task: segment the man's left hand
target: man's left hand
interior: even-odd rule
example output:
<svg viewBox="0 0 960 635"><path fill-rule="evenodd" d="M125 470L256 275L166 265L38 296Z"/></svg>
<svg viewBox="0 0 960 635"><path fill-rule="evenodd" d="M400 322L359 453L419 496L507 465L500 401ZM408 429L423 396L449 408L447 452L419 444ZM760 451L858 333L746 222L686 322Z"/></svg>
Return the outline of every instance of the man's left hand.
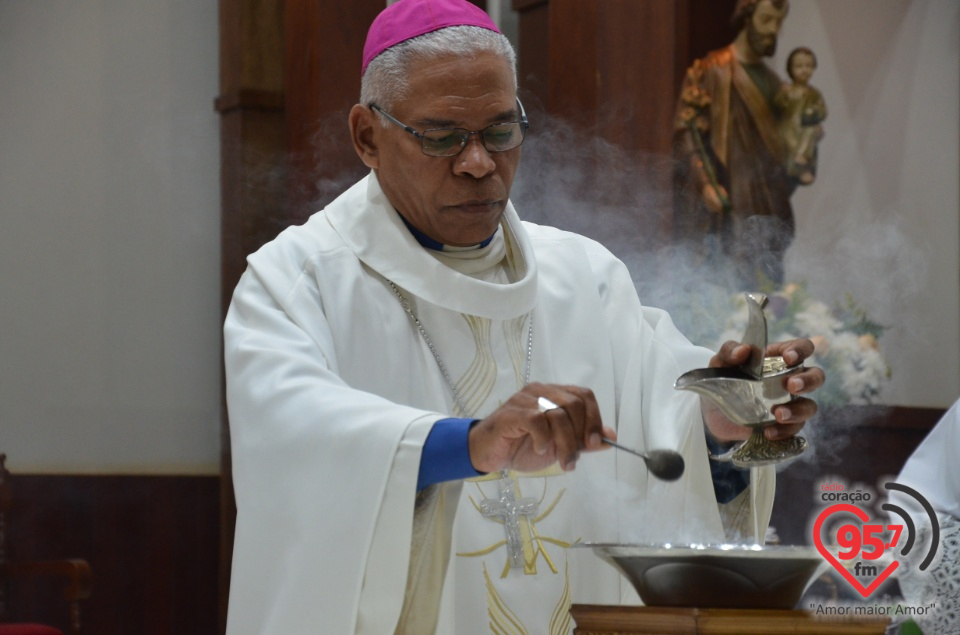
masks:
<svg viewBox="0 0 960 635"><path fill-rule="evenodd" d="M811 392L822 386L826 376L821 368L811 367L785 378L787 392L799 397L773 408L776 425L767 426L764 432L768 439L773 440L789 438L797 434L808 420L817 413L817 405L813 400L800 396ZM709 400L701 399L704 420L711 434L719 441L731 441L747 439L751 433L750 429L732 422ZM765 356L781 356L790 368L799 365L814 353L814 344L808 339L797 339L768 345ZM750 359L751 349L748 345L728 340L710 362L709 367L735 367L745 363Z"/></svg>

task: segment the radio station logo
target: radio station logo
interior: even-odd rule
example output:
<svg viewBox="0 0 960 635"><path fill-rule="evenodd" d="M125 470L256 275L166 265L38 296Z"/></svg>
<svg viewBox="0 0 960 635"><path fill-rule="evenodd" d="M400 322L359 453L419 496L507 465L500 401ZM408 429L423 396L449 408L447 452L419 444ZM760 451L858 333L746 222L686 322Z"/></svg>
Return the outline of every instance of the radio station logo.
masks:
<svg viewBox="0 0 960 635"><path fill-rule="evenodd" d="M846 493L842 484L834 483L821 486L823 501L839 501L825 508L816 519L813 530L813 542L821 555L866 599L901 565L902 559L909 555L915 546L917 532L912 516L899 506L888 502L881 505L881 509L902 519L902 523L876 522L858 504L869 503L871 494L858 491ZM918 569L924 572L934 560L940 540L937 516L929 502L918 492L909 486L889 481L883 485L888 490L899 492L916 500L930 518L931 534L929 549ZM832 528L847 518L851 521L840 525L833 533Z"/></svg>

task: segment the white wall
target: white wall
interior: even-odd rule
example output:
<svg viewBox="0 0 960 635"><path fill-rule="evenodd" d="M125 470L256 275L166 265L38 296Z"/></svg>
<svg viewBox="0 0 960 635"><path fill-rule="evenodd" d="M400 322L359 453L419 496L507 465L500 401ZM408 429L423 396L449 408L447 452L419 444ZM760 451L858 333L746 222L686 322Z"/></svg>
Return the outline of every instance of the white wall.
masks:
<svg viewBox="0 0 960 635"><path fill-rule="evenodd" d="M0 2L0 237L0 451L8 453L11 470L53 472L214 472L218 470L220 400L219 233L219 120L212 106L218 84L217 2L210 0L32 0Z"/></svg>
<svg viewBox="0 0 960 635"><path fill-rule="evenodd" d="M811 82L823 91L829 112L821 148L817 183L796 193L793 200L798 229L787 259L789 279L807 279L812 289L826 299L850 292L875 320L890 327L880 343L894 374L883 398L888 404L945 407L960 397L960 71L960 4L954 0L792 0L774 64L783 76L787 53L796 46L805 45L816 51L819 66Z"/></svg>

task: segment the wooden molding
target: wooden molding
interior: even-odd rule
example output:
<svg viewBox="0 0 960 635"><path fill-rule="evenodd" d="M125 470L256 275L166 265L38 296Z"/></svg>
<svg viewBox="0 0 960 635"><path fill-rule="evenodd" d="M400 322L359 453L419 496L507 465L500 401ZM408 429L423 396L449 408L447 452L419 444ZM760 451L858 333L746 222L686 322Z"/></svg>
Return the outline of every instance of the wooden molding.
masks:
<svg viewBox="0 0 960 635"><path fill-rule="evenodd" d="M571 613L576 623L575 635L715 635L736 633L742 635L884 635L890 618L865 617L856 619L824 619L799 610L712 609L621 606L581 605L571 606Z"/></svg>
<svg viewBox="0 0 960 635"><path fill-rule="evenodd" d="M284 108L284 94L279 91L272 91L253 89L239 89L227 94L222 95L216 98L214 104L215 110L222 115L238 110L252 110L282 112Z"/></svg>

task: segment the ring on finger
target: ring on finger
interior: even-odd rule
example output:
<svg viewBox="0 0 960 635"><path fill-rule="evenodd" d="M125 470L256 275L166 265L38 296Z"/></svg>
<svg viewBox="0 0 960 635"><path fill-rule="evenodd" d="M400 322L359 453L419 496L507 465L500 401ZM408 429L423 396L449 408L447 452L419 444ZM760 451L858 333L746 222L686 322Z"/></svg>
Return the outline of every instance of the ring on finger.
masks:
<svg viewBox="0 0 960 635"><path fill-rule="evenodd" d="M547 398L542 396L538 397L538 398L538 410L543 413L552 410L558 409L561 407Z"/></svg>

